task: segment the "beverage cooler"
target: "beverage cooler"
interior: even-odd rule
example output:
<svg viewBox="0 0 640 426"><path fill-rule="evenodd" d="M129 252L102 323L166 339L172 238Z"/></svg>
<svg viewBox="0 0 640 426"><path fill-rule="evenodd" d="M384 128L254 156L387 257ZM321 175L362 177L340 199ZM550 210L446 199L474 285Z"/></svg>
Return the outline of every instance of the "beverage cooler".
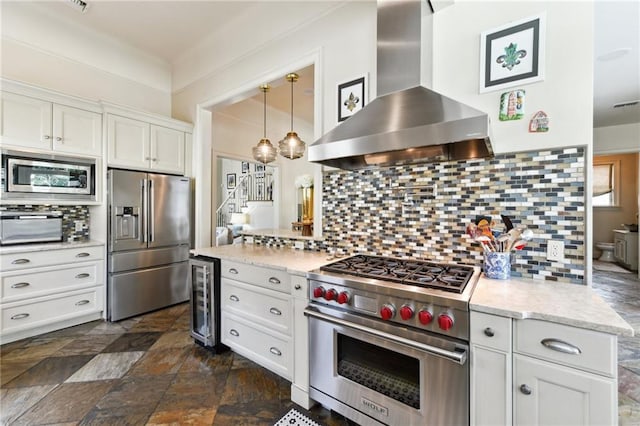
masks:
<svg viewBox="0 0 640 426"><path fill-rule="evenodd" d="M190 333L196 342L216 352L226 351L227 347L221 344L220 333L220 259L201 256L191 256L189 260L189 276L188 280L190 288L190 307L191 311L190 322Z"/></svg>

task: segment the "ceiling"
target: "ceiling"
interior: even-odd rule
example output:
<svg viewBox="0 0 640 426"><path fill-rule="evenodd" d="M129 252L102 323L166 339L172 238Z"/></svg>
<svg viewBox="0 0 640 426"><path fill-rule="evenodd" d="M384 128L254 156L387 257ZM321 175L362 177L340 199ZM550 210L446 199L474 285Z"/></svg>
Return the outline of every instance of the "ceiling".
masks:
<svg viewBox="0 0 640 426"><path fill-rule="evenodd" d="M54 19L69 20L122 41L163 60L169 64L177 62L185 51L207 38L216 37L254 37L257 45L263 42L259 33L248 31L244 25L234 25L249 16L265 16L266 11L286 14L292 1L204 1L125 1L85 0L90 5L84 14L69 6L65 0L33 2ZM596 0L595 7L594 79L594 127L640 122L640 105L623 108L613 108L613 104L640 99L640 1ZM309 122L313 122L313 81L301 75L300 81L295 86L295 115ZM268 105L290 112L290 85L275 83L268 97ZM319 0L295 0L296 3L305 2L318 8ZM2 0L5 5L10 1Z"/></svg>

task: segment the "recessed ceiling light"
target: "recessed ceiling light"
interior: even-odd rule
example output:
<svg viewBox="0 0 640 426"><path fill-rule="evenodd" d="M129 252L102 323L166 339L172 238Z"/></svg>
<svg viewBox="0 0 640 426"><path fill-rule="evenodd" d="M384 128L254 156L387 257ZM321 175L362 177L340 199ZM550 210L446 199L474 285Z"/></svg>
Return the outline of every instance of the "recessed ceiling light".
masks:
<svg viewBox="0 0 640 426"><path fill-rule="evenodd" d="M617 59L630 53L631 49L632 48L626 47L624 48L618 48L598 56L597 59L600 61L608 61L612 60Z"/></svg>

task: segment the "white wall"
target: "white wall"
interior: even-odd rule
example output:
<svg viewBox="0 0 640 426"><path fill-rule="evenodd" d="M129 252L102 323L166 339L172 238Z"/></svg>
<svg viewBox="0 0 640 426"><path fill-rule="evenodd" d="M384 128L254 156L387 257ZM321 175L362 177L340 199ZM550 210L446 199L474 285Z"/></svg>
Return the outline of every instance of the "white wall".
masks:
<svg viewBox="0 0 640 426"><path fill-rule="evenodd" d="M593 129L594 153L613 153L636 152L640 151L640 123L634 123L630 124L595 128Z"/></svg>
<svg viewBox="0 0 640 426"><path fill-rule="evenodd" d="M520 0L489 2L485 1L459 0L452 6L446 8L434 15L434 68L433 89L489 113L493 133L492 140L495 152L499 153L578 145L592 145L593 113L593 2L524 1ZM546 13L545 81L479 94L480 42L480 32L541 13ZM500 94L520 87L526 91L525 117L520 120L502 122L498 120ZM528 132L529 119L539 110L545 111L550 117L550 132L539 134Z"/></svg>
<svg viewBox="0 0 640 426"><path fill-rule="evenodd" d="M171 70L168 63L113 39L89 30L71 22L49 16L39 9L37 2L1 2L2 38L1 42L2 56L0 71L2 77L94 100L104 100L164 115L171 115Z"/></svg>

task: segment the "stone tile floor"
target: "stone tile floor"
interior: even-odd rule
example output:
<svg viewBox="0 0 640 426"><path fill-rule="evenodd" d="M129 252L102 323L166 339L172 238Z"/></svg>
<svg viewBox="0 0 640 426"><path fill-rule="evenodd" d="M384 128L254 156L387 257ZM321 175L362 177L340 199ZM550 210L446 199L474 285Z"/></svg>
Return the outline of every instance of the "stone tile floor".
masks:
<svg viewBox="0 0 640 426"><path fill-rule="evenodd" d="M97 321L0 346L0 424L7 425L153 425L168 424L223 425L272 425L294 405L290 399L290 383L239 355L229 352L212 356L208 350L194 344L188 333L189 325L188 303L115 323ZM621 425L640 425L640 337L619 338L619 416ZM594 271L594 288L640 335L640 281L635 274ZM308 415L327 426L351 424L346 419L321 407L314 407Z"/></svg>

